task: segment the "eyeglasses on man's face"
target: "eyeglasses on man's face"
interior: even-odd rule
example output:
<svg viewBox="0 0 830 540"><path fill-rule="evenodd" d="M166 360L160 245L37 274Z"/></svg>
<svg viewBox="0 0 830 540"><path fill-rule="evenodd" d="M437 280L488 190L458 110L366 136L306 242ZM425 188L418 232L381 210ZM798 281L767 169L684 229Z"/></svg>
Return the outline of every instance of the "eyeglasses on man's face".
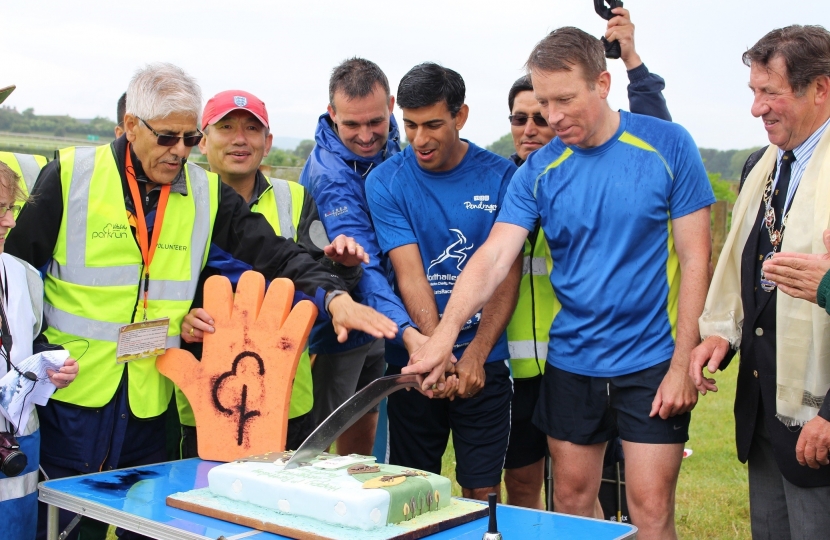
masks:
<svg viewBox="0 0 830 540"><path fill-rule="evenodd" d="M520 113L507 116L512 126L524 126L531 117L536 126L541 127L548 127L548 123L547 120L537 113L532 115L530 118L527 114Z"/></svg>
<svg viewBox="0 0 830 540"><path fill-rule="evenodd" d="M8 211L12 211L13 215L19 212L22 206L18 204L8 205L0 204L0 218L4 218Z"/></svg>
<svg viewBox="0 0 830 540"><path fill-rule="evenodd" d="M180 139L181 139L186 147L193 147L199 144L203 136L203 134L197 130L197 133L193 135L187 135L183 136L160 134L153 129L144 119L137 117L156 137L158 146L171 147L177 145Z"/></svg>

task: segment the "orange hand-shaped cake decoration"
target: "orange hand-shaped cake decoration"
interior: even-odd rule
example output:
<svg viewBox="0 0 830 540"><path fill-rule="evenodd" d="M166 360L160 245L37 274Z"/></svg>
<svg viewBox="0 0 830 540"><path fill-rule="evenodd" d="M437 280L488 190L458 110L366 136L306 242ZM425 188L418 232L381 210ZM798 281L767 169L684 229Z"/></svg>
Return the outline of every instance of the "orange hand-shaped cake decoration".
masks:
<svg viewBox="0 0 830 540"><path fill-rule="evenodd" d="M205 283L204 308L214 319L215 334L205 334L202 361L197 361L189 352L179 349L171 349L157 359L157 369L181 388L193 407L198 433L198 453L202 459L227 462L254 454L285 450L290 395L297 365L317 313L316 307L310 301L301 301L292 309L294 286L289 279L275 279L265 295L265 278L257 272L244 272L238 283L235 297L228 278L213 275Z"/></svg>

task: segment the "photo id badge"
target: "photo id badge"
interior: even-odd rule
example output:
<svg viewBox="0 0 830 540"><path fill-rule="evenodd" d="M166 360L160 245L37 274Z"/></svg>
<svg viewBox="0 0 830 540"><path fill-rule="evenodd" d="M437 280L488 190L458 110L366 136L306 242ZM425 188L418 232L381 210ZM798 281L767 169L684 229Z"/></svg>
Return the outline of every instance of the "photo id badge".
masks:
<svg viewBox="0 0 830 540"><path fill-rule="evenodd" d="M116 363L125 363L134 360L158 356L165 352L169 323L169 318L161 318L122 326L119 331L116 354Z"/></svg>

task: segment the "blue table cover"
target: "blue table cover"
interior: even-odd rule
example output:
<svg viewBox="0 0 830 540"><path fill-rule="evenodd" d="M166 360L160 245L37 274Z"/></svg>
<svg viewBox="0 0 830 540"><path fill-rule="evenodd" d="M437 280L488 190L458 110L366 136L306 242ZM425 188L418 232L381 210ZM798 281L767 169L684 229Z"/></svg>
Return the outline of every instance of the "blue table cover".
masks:
<svg viewBox="0 0 830 540"><path fill-rule="evenodd" d="M47 481L40 486L86 501L99 504L117 512L123 512L213 539L237 535L252 531L250 527L242 526L167 506L165 500L169 494L207 487L207 472L221 463L192 459ZM589 538L599 540L631 537L634 528L629 525L570 516L503 505L499 505L497 515L499 529L505 540L516 539L528 540L537 539L572 540ZM428 537L437 540L460 539L480 540L487 529L488 518L482 518ZM251 536L245 536L246 540L273 540L286 538L275 534L262 532Z"/></svg>

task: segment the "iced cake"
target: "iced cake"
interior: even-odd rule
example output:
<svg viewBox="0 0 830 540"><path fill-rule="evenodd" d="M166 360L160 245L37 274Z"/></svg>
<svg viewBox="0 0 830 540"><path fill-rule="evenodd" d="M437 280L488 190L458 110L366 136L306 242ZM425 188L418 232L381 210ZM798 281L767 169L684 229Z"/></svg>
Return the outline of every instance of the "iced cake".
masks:
<svg viewBox="0 0 830 540"><path fill-rule="evenodd" d="M439 475L398 466L375 463L375 458L355 455L344 456L324 455L295 469L285 470L284 465L290 455L281 453L242 460L217 466L208 473L209 489L215 495L277 511L284 514L306 517L343 527L370 530L409 520L419 515L450 505L450 480Z"/></svg>

